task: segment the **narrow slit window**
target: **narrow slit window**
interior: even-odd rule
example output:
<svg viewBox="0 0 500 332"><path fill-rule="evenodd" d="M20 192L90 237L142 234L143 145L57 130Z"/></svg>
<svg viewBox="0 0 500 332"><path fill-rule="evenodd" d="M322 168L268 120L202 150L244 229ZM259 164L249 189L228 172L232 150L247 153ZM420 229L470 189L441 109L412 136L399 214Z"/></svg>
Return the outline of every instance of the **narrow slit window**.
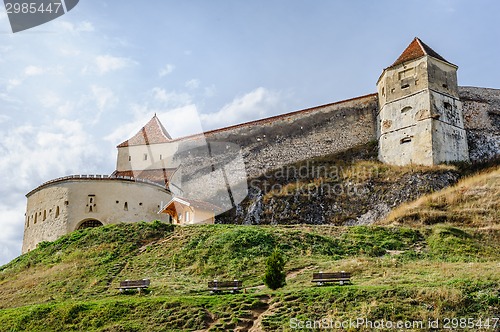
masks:
<svg viewBox="0 0 500 332"><path fill-rule="evenodd" d="M145 153L143 157L145 161L148 159L148 155L146 154Z"/></svg>
<svg viewBox="0 0 500 332"><path fill-rule="evenodd" d="M58 205L56 208L55 216L56 218L59 217L60 213L60 209Z"/></svg>
<svg viewBox="0 0 500 332"><path fill-rule="evenodd" d="M409 84L403 84L402 86L401 84L401 89L404 89L409 88Z"/></svg>
<svg viewBox="0 0 500 332"><path fill-rule="evenodd" d="M400 140L400 144L403 144L411 142L412 138L411 140L411 137L406 137Z"/></svg>
<svg viewBox="0 0 500 332"><path fill-rule="evenodd" d="M125 202L124 205L124 211L128 211L128 202Z"/></svg>
<svg viewBox="0 0 500 332"><path fill-rule="evenodd" d="M405 113L411 110L412 108L411 106L408 106L404 107L401 111L401 113Z"/></svg>

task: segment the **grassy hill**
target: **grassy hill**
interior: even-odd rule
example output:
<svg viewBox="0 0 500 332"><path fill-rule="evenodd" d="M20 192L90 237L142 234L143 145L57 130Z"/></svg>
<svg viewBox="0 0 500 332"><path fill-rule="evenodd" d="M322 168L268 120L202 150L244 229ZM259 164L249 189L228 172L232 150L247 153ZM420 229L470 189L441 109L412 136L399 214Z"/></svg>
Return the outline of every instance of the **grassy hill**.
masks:
<svg viewBox="0 0 500 332"><path fill-rule="evenodd" d="M289 319L296 317L315 319L330 317L340 320L363 318L374 320L423 319L445 317L498 317L500 305L500 277L498 273L500 250L499 232L438 225L416 229L383 227L304 227L231 226L225 225L178 227L158 223L117 225L75 232L52 243L44 243L40 248L0 268L0 331L90 330L107 331L180 330L250 328L256 320L267 330L287 329ZM260 284L265 258L275 246L281 248L287 256L287 287L273 292ZM353 272L353 286L316 287L310 283L312 271L344 270ZM248 292L242 294L214 296L205 291L207 279L237 278L243 280ZM148 277L153 281L148 294L120 294L115 288L120 280Z"/></svg>
<svg viewBox="0 0 500 332"><path fill-rule="evenodd" d="M390 321L424 321L449 318L489 319L493 331L494 318L500 317L500 233L498 213L500 177L498 167L462 180L455 186L423 197L414 203L402 206L379 226L261 226L215 225L176 227L158 222L113 225L77 231L52 242L41 243L38 248L0 268L0 331L188 331L199 330L222 331L291 331L290 319L307 320L332 319L336 322L363 319L373 322ZM287 258L287 286L273 292L262 284L265 260L275 247L280 248ZM352 271L352 285L318 287L311 283L312 271ZM242 279L246 291L239 294L209 295L206 289L207 281L214 279ZM116 289L120 280L151 278L151 288L144 294L130 293L122 294ZM372 330L364 325L347 331Z"/></svg>

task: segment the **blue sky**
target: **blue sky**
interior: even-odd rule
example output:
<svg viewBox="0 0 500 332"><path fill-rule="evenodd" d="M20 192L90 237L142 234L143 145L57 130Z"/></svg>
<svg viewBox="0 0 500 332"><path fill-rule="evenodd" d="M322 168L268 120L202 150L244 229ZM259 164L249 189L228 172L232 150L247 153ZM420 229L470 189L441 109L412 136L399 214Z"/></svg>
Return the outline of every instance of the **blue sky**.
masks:
<svg viewBox="0 0 500 332"><path fill-rule="evenodd" d="M0 8L0 217L0 265L20 254L25 210L25 194L45 180L71 174L110 174L115 168L116 145L136 132L156 112L167 129L174 137L324 104L375 92L375 83L383 68L391 64L416 35L449 61L459 66L459 85L500 88L500 26L498 22L499 1L328 1L324 0L310 1L237 1L233 0L183 1L148 0L145 4L134 1L81 0L75 8L64 16L41 26L15 34L11 32L4 8Z"/></svg>

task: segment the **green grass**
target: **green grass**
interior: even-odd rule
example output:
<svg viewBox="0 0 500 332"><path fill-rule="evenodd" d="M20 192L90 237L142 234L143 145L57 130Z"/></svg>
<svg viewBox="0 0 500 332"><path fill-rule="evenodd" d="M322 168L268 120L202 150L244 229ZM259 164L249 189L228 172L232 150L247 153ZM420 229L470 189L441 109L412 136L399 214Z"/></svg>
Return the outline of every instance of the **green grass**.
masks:
<svg viewBox="0 0 500 332"><path fill-rule="evenodd" d="M500 278L498 271L500 252L500 230L457 227L443 224L416 228L379 226L338 227L334 226L259 226L213 225L179 227L156 222L114 225L74 232L55 241L42 243L38 248L0 268L0 331L152 331L209 329L213 331L239 329L244 332L257 321L267 331L289 330L289 318L314 319L333 317L341 320L362 317L368 319L426 319L445 316L492 317L499 313ZM287 284L283 289L272 291L262 285L265 260L276 246L286 255ZM352 271L354 285L317 287L310 282L312 271ZM243 279L246 294L211 296L206 293L206 282L213 279ZM150 289L142 294L131 293L121 294L116 289L120 280L150 278L152 282Z"/></svg>

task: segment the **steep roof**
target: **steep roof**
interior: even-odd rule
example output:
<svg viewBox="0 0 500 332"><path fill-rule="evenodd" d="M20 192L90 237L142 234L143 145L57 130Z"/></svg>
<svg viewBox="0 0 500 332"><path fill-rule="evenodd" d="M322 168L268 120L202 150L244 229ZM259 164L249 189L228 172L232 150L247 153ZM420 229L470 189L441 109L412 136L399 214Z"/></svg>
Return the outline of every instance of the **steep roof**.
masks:
<svg viewBox="0 0 500 332"><path fill-rule="evenodd" d="M165 143L171 141L172 139L155 114L151 120L143 127L131 138L118 145L117 147L123 147L139 145L145 145L161 143Z"/></svg>
<svg viewBox="0 0 500 332"><path fill-rule="evenodd" d="M428 55L440 60L452 64L446 60L440 55L427 45L421 41L418 37L415 37L409 45L399 57L389 68L399 65L405 62L417 59L426 55Z"/></svg>
<svg viewBox="0 0 500 332"><path fill-rule="evenodd" d="M209 211L217 212L220 208L210 203L202 201L180 197L176 196L171 199L164 207L162 207L158 213L163 213L168 210L172 210L172 206L175 210L175 203L177 203L186 206L194 207L195 209L199 209Z"/></svg>

